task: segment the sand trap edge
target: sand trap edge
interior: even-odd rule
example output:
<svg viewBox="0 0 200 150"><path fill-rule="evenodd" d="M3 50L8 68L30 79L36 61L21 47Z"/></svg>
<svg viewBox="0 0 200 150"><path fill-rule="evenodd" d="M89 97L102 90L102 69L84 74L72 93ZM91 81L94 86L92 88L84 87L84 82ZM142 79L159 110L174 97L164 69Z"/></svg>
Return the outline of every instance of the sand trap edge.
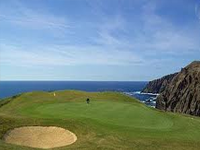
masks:
<svg viewBox="0 0 200 150"><path fill-rule="evenodd" d="M8 130L4 135L2 139L5 143L21 146L24 146L34 148L46 149L62 147L68 146L76 142L77 140L77 136L72 132L64 128L55 126L23 126L21 127L17 127L13 129ZM64 140L66 140L66 143L63 143L60 145L58 144L54 146L51 140L51 144L49 146L47 145L43 146L39 144L40 146L31 145L27 144L26 142L24 145L22 141L22 143L18 141L19 142L12 141L12 137L10 142L10 140L7 140L14 135L11 135L13 131L15 133L16 130L21 130L26 129L24 130L28 129L29 131L33 131L29 129L41 129L39 130L46 129L51 129L49 128L56 130L54 129L62 130L62 133L61 134L65 133L70 135L71 140L70 142L68 141L67 143L67 135L65 135ZM53 139L53 142L55 142L55 136ZM58 135L59 137L62 135ZM61 140L64 142L63 139ZM25 136L20 136L23 137ZM41 133L40 135L42 135ZM28 138L24 138L26 139ZM27 141L29 140L25 140ZM38 141L38 138L37 139ZM47 142L48 144L48 141Z"/></svg>

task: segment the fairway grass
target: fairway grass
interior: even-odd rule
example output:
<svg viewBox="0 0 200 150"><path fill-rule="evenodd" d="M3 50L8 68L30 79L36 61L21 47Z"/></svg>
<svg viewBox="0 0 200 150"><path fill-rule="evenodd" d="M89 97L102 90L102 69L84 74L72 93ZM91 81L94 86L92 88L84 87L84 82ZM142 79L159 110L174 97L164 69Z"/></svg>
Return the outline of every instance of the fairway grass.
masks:
<svg viewBox="0 0 200 150"><path fill-rule="evenodd" d="M109 150L111 149L130 150L199 150L200 144L200 119L196 117L165 112L160 111L149 107L141 103L135 99L116 92L94 92L70 91L57 91L55 92L33 92L25 93L15 97L0 101L0 150L28 150L33 148L19 146L8 144L3 141L3 136L7 131L17 127L41 125L39 126L58 126L69 130L76 134L78 140L73 144L65 147L57 148L63 150L75 150L79 149L88 150L100 149ZM90 104L85 103L87 98L90 98Z"/></svg>

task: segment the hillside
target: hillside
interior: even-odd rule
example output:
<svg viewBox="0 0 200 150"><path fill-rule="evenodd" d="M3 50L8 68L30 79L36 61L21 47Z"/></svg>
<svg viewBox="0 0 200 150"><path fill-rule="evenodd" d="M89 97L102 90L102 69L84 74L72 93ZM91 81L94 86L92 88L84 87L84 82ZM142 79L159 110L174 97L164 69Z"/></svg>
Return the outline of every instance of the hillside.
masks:
<svg viewBox="0 0 200 150"><path fill-rule="evenodd" d="M146 106L135 99L116 92L104 92L90 93L79 91L56 91L54 92L32 92L26 93L1 101L0 108L0 150L32 150L32 148L8 144L4 142L3 138L5 133L11 129L18 127L29 126L56 126L67 129L76 134L77 140L74 144L57 149L68 150L92 150L96 149L103 150L117 150L119 149L128 150L132 149L137 150L188 150L198 150L200 145L200 133L199 118L164 112ZM87 98L90 98L90 104L85 103Z"/></svg>
<svg viewBox="0 0 200 150"><path fill-rule="evenodd" d="M156 79L152 81L150 81L142 91L144 93L162 93L165 89L166 86L168 86L166 85L170 83L173 78L173 77L177 75L177 73L172 74L168 75L167 75L159 79Z"/></svg>
<svg viewBox="0 0 200 150"><path fill-rule="evenodd" d="M183 113L199 116L200 116L200 61L195 61L190 64L181 70L171 81L166 87L164 91L161 93L157 99L156 108L169 111Z"/></svg>

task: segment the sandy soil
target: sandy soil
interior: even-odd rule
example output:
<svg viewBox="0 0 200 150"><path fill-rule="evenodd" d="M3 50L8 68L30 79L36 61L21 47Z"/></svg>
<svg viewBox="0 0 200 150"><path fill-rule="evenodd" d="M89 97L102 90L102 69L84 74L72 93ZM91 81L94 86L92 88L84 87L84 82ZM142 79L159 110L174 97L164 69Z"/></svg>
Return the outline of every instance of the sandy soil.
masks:
<svg viewBox="0 0 200 150"><path fill-rule="evenodd" d="M30 126L28 127L24 127L16 128L8 132L4 137L5 142L18 145L26 146L30 147L47 149L50 148L60 147L72 144L73 143L77 140L77 138L75 134L65 129L58 127L50 127L34 126Z"/></svg>

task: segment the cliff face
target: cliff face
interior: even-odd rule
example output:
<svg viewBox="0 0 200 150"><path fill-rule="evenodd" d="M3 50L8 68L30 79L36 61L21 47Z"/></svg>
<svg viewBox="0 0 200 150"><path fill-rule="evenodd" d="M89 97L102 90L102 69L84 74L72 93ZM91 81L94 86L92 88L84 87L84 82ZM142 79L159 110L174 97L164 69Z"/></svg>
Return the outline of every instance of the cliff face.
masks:
<svg viewBox="0 0 200 150"><path fill-rule="evenodd" d="M170 83L174 76L175 76L179 73L175 73L173 74L167 75L159 79L154 80L149 82L146 87L142 90L142 92L147 93L161 93L165 90L166 86Z"/></svg>
<svg viewBox="0 0 200 150"><path fill-rule="evenodd" d="M178 74L176 74L165 88L165 89L158 97L156 101L156 108L163 110L175 112L184 113L193 115L200 116L200 61L195 61L181 70Z"/></svg>

